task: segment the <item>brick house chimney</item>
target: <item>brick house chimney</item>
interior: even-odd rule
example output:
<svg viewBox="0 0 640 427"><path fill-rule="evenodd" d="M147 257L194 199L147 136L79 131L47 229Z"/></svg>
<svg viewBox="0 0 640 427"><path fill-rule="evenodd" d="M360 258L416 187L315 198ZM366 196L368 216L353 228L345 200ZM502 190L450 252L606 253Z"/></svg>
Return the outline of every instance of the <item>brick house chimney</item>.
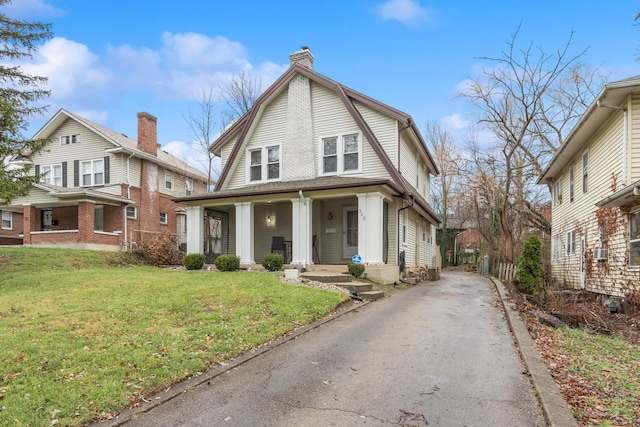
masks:
<svg viewBox="0 0 640 427"><path fill-rule="evenodd" d="M290 57L290 65L298 64L311 69L313 68L314 57L310 50L308 46L302 46L300 51L295 52L289 55Z"/></svg>
<svg viewBox="0 0 640 427"><path fill-rule="evenodd" d="M145 112L141 112L137 114L138 120L138 136L137 143L139 149L155 156L157 156L157 151L158 147L157 140L157 118Z"/></svg>

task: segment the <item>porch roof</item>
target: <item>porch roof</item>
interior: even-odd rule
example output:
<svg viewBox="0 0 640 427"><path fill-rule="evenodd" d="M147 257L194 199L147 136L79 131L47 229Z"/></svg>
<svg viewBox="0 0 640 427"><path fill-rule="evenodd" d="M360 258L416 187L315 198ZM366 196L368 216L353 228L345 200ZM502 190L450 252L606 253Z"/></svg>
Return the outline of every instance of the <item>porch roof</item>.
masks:
<svg viewBox="0 0 640 427"><path fill-rule="evenodd" d="M87 188L69 188L56 186L48 184L34 184L33 187L43 192L50 198L50 202L40 203L35 204L59 203L75 205L79 200L90 200L103 203L119 205L124 204L133 204L134 201L121 196L107 193L95 189ZM31 197L25 197L26 201L31 203ZM16 205L20 198L17 198L13 204Z"/></svg>
<svg viewBox="0 0 640 427"><path fill-rule="evenodd" d="M611 195L607 197L596 203L596 206L608 208L613 207L618 207L630 205L640 202L640 184L640 180L639 180ZM636 195L637 192L639 195Z"/></svg>
<svg viewBox="0 0 640 427"><path fill-rule="evenodd" d="M350 177L330 176L306 180L272 182L263 184L252 185L245 187L227 190L221 190L203 195L183 197L172 199L176 202L192 202L237 197L246 197L288 193L302 191L335 190L371 186L382 185L390 187L397 194L402 194L403 190L390 180L386 179L373 179Z"/></svg>

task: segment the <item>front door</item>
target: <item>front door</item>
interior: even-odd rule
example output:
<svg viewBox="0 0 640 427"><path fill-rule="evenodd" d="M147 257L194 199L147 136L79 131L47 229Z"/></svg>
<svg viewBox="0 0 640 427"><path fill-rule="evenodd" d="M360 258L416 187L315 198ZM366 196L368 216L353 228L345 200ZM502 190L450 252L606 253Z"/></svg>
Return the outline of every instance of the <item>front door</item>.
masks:
<svg viewBox="0 0 640 427"><path fill-rule="evenodd" d="M50 210L42 210L41 213L41 230L44 231L51 231L52 223L52 211Z"/></svg>
<svg viewBox="0 0 640 427"><path fill-rule="evenodd" d="M358 214L357 207L346 207L343 211L343 258L350 260L358 251Z"/></svg>
<svg viewBox="0 0 640 427"><path fill-rule="evenodd" d="M586 278L586 267L585 263L586 241L586 237L583 233L580 237L580 288L585 290Z"/></svg>

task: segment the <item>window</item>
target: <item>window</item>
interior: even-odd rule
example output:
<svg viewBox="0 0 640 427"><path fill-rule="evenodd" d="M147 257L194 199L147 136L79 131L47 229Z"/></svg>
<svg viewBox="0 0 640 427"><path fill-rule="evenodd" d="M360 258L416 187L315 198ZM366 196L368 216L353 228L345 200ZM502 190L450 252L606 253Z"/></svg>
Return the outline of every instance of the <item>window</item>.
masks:
<svg viewBox="0 0 640 427"><path fill-rule="evenodd" d="M70 142L70 136L66 135L68 136L61 136L60 139L61 145L68 145Z"/></svg>
<svg viewBox="0 0 640 427"><path fill-rule="evenodd" d="M566 254L569 255L575 255L575 230L572 230L566 233Z"/></svg>
<svg viewBox="0 0 640 427"><path fill-rule="evenodd" d="M104 231L104 209L103 205L95 205L94 210L94 231Z"/></svg>
<svg viewBox="0 0 640 427"><path fill-rule="evenodd" d="M75 135L71 135L71 144L80 143L80 134L73 134Z"/></svg>
<svg viewBox="0 0 640 427"><path fill-rule="evenodd" d="M160 223L163 224L167 224L168 220L167 213L165 212L160 212Z"/></svg>
<svg viewBox="0 0 640 427"><path fill-rule="evenodd" d="M322 139L321 150L322 174L332 174L357 171L361 170L361 157L360 153L361 149L359 134L350 134L346 135L328 137Z"/></svg>
<svg viewBox="0 0 640 427"><path fill-rule="evenodd" d="M569 201L572 202L574 201L574 167L573 164L570 168L569 173Z"/></svg>
<svg viewBox="0 0 640 427"><path fill-rule="evenodd" d="M401 229L401 241L404 245L407 241L407 211L406 209L401 213L400 217Z"/></svg>
<svg viewBox="0 0 640 427"><path fill-rule="evenodd" d="M81 162L81 172L82 186L104 185L104 160L100 160L96 160L88 161Z"/></svg>
<svg viewBox="0 0 640 427"><path fill-rule="evenodd" d="M188 179L186 180L185 181L185 185L186 195L188 196L192 195L193 189L193 181L192 181Z"/></svg>
<svg viewBox="0 0 640 427"><path fill-rule="evenodd" d="M252 182L271 181L280 179L280 146L272 146L249 150L249 181Z"/></svg>
<svg viewBox="0 0 640 427"><path fill-rule="evenodd" d="M587 193L588 191L588 181L589 159L589 152L585 151L582 156L583 170L582 177L583 193Z"/></svg>
<svg viewBox="0 0 640 427"><path fill-rule="evenodd" d="M599 228L599 236L600 248L604 248L603 249L607 248L607 223L608 222L604 221L600 223Z"/></svg>
<svg viewBox="0 0 640 427"><path fill-rule="evenodd" d="M2 229L9 230L13 229L12 228L12 212L8 211L2 211Z"/></svg>
<svg viewBox="0 0 640 427"><path fill-rule="evenodd" d="M562 253L561 249L562 247L561 240L561 236L559 235L555 235L552 242L553 248L553 260L556 260L560 259Z"/></svg>
<svg viewBox="0 0 640 427"><path fill-rule="evenodd" d="M168 189L172 189L173 183L173 175L169 172L165 172L165 188Z"/></svg>
<svg viewBox="0 0 640 427"><path fill-rule="evenodd" d="M553 185L553 202L554 206L558 206L562 203L563 189L563 179L561 176Z"/></svg>
<svg viewBox="0 0 640 427"><path fill-rule="evenodd" d="M62 169L62 165L50 165L46 166L41 166L41 183L59 186L62 186L62 180L63 182L62 176L63 172Z"/></svg>
<svg viewBox="0 0 640 427"><path fill-rule="evenodd" d="M629 220L629 267L640 267L640 210L631 214Z"/></svg>
<svg viewBox="0 0 640 427"><path fill-rule="evenodd" d="M137 217L137 210L135 206L127 206L126 209L126 217L129 219L136 219Z"/></svg>

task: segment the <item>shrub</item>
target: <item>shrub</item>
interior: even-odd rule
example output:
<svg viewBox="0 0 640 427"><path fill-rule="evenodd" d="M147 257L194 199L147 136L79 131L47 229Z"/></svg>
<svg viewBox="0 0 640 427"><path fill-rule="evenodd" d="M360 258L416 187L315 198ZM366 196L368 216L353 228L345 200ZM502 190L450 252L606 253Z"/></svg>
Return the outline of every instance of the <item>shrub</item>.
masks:
<svg viewBox="0 0 640 427"><path fill-rule="evenodd" d="M520 291L533 296L538 296L542 290L543 286L543 268L541 258L541 242L537 236L531 236L524 240L523 248L517 268L516 273L513 279L513 283Z"/></svg>
<svg viewBox="0 0 640 427"><path fill-rule="evenodd" d="M356 278L360 277L364 272L366 267L362 264L357 264L351 263L349 264L348 265L348 272Z"/></svg>
<svg viewBox="0 0 640 427"><path fill-rule="evenodd" d="M270 253L266 254L261 263L263 267L269 271L280 271L284 262L284 257L280 254Z"/></svg>
<svg viewBox="0 0 640 427"><path fill-rule="evenodd" d="M240 257L233 255L220 255L215 259L214 264L219 271L226 271L224 272L234 271L238 270L240 263Z"/></svg>
<svg viewBox="0 0 640 427"><path fill-rule="evenodd" d="M183 263L184 267L188 270L200 270L204 264L205 258L204 254L195 253L185 255L183 259Z"/></svg>
<svg viewBox="0 0 640 427"><path fill-rule="evenodd" d="M156 266L163 265L182 265L182 257L177 248L177 241L176 237L166 230L154 237L151 241L141 244L139 251L144 253L143 259L147 264Z"/></svg>

